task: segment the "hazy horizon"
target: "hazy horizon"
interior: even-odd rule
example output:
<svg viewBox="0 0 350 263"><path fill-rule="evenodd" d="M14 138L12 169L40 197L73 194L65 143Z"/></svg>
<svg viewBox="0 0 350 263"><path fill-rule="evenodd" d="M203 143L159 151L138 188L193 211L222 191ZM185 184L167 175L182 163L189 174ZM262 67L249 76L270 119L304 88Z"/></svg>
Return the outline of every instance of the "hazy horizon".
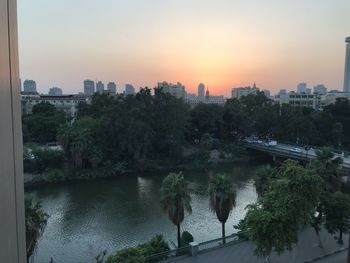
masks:
<svg viewBox="0 0 350 263"><path fill-rule="evenodd" d="M18 13L20 68L22 82L26 79L36 79L38 92L47 92L50 87L56 86L62 88L65 93L76 93L83 90L83 79L102 80L106 86L109 81L115 82L119 92L123 90L125 83L130 83L137 89L141 86L154 87L158 81L180 82L186 86L187 92L196 92L198 84L202 82L207 86L212 94L223 94L229 97L232 87L252 85L255 81L259 87L275 92L283 88L289 90L295 89L298 82L307 82L310 88L321 82L331 89L342 89L344 76L345 48L345 37L350 36L350 1L304 0L285 1L271 0L264 1L258 0L245 1L225 0L210 1L206 0L178 0L174 1L154 0L150 1L134 0L105 0L101 1L87 0L42 0L30 1L18 0Z"/></svg>

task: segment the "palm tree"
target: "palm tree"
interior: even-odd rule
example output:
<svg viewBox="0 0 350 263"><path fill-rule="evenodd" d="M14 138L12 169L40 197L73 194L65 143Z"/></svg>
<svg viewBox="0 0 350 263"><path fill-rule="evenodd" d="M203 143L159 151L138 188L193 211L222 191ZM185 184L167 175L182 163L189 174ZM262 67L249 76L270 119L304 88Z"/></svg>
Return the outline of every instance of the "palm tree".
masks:
<svg viewBox="0 0 350 263"><path fill-rule="evenodd" d="M231 178L224 174L220 174L215 176L211 176L209 182L209 204L212 211L216 214L218 219L222 225L222 232L223 244L227 243L226 242L225 237L225 224L231 211L236 204L236 194L233 183Z"/></svg>
<svg viewBox="0 0 350 263"><path fill-rule="evenodd" d="M26 245L27 261L28 261L33 252L36 245L37 241L43 232L47 222L48 215L43 212L41 202L34 203L32 197L25 197L25 217L26 239Z"/></svg>
<svg viewBox="0 0 350 263"><path fill-rule="evenodd" d="M164 212L168 214L168 218L177 226L177 235L178 247L181 247L180 225L184 218L185 210L190 214L192 210L190 203L191 203L191 199L187 183L184 179L183 175L181 172L177 174L175 173L169 173L167 177L163 181L161 189L161 207Z"/></svg>

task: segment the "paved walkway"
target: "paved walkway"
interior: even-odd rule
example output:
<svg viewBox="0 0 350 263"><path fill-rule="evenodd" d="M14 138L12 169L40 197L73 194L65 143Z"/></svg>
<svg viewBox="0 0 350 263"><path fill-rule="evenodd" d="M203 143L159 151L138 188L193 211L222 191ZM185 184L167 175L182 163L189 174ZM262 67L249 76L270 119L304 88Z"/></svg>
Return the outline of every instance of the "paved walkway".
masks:
<svg viewBox="0 0 350 263"><path fill-rule="evenodd" d="M340 263L344 262L345 263L347 259L347 251L344 251L340 252L328 257L326 257L322 259L314 261L314 263Z"/></svg>
<svg viewBox="0 0 350 263"><path fill-rule="evenodd" d="M327 254L340 249L348 245L348 236L344 235L344 246L338 245L333 236L328 234L325 230L321 230L321 237L324 247L319 249L318 244L318 239L313 229L305 229L300 232L299 241L296 247L293 251L284 253L280 256L273 254L270 259L270 263L279 263L294 262L301 263L316 257ZM251 242L244 242L229 246L205 252L193 257L189 257L177 260L175 261L178 263L234 263L260 263L266 261L263 259L258 259L254 254L254 244ZM328 262L336 262L338 263L345 262L343 252L342 252L326 259L317 261L323 263Z"/></svg>

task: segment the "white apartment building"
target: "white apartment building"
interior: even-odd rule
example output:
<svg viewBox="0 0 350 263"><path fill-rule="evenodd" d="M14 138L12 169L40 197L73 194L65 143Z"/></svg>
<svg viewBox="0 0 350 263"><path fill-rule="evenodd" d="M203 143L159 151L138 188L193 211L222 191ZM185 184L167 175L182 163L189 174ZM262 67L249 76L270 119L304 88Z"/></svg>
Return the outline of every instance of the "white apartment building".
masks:
<svg viewBox="0 0 350 263"><path fill-rule="evenodd" d="M281 105L284 104L288 104L293 106L302 107L309 107L315 109L317 108L317 99L316 95L302 92L302 93L292 91L290 92L286 92L285 90L281 90L276 96L275 94L275 103L277 103Z"/></svg>
<svg viewBox="0 0 350 263"><path fill-rule="evenodd" d="M22 114L30 114L34 106L42 102L46 102L52 104L58 109L64 111L68 117L75 118L77 114L77 107L80 102L87 102L88 98L86 96L74 95L21 95Z"/></svg>
<svg viewBox="0 0 350 263"><path fill-rule="evenodd" d="M243 96L246 96L250 94L257 94L258 90L259 91L258 87L257 89L255 84L254 83L253 87L240 87L234 88L232 89L232 93L231 97L234 98L239 99Z"/></svg>

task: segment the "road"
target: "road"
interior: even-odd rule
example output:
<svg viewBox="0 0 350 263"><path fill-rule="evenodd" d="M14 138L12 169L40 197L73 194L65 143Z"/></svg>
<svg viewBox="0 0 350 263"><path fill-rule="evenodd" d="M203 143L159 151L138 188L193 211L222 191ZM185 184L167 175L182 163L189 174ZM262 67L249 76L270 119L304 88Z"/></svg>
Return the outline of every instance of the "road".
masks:
<svg viewBox="0 0 350 263"><path fill-rule="evenodd" d="M317 149L312 148L308 150L307 149L306 151L304 147L299 147L294 145L284 144L278 144L275 146L267 146L262 143L250 142L245 142L245 146L248 148L254 149L270 153L296 159L312 159L316 157L317 155ZM341 154L334 153L336 157L339 157L343 159L343 162L342 167L345 169L350 171L350 157L345 157Z"/></svg>

